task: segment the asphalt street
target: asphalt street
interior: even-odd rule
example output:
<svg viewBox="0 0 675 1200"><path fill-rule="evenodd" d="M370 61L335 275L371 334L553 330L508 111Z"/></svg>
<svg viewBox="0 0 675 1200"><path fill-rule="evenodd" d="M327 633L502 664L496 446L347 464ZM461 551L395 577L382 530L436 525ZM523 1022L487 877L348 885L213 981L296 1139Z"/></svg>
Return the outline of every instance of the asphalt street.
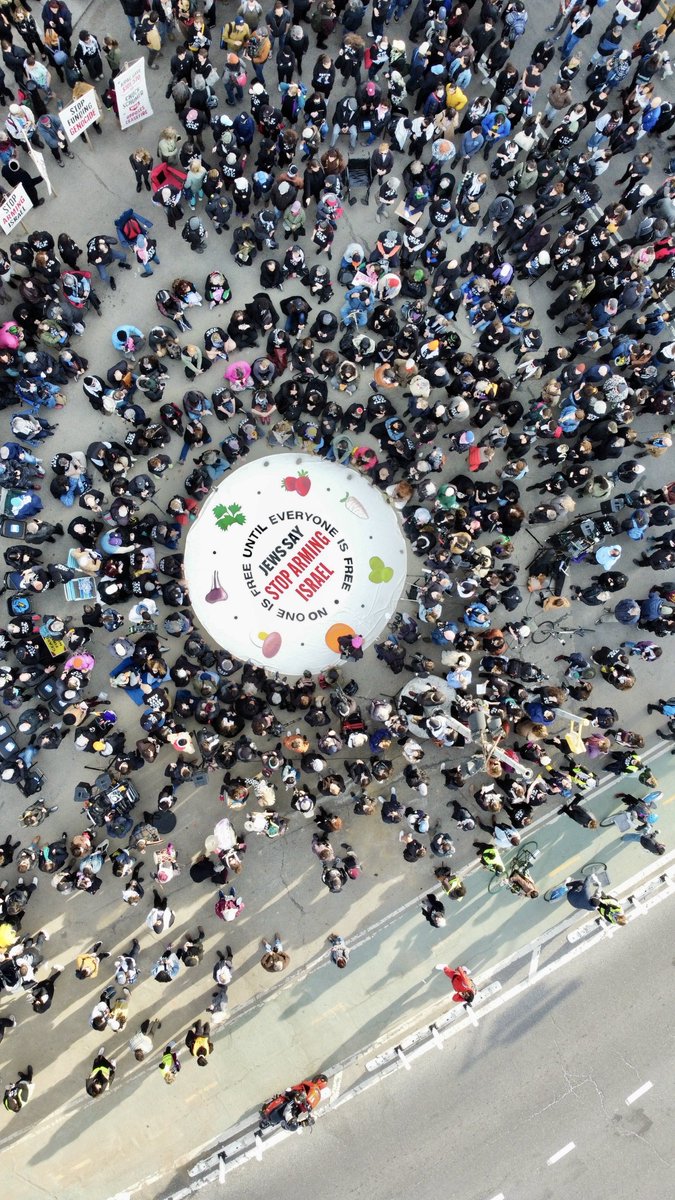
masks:
<svg viewBox="0 0 675 1200"><path fill-rule="evenodd" d="M432 862L413 868L402 861L398 838L374 819L361 821L348 815L345 834L364 862L363 875L339 896L328 896L309 850L310 830L297 819L284 840L250 839L241 886L247 909L231 934L237 972L230 992L233 1021L217 1038L216 1055L207 1082L186 1070L173 1091L162 1086L154 1060L141 1067L133 1063L127 1038L147 1016L162 1017L161 1039L180 1038L210 1000L213 954L224 938L213 913L213 891L192 885L186 869L171 887L170 899L177 912L176 939L200 921L207 931L206 971L181 978L175 990L161 991L147 973L161 946L143 926L143 916L121 905L117 882L108 877L98 897L57 897L43 879L31 904L31 918L50 932L49 963L65 967L52 1016L36 1017L25 1002L2 1000L1 1015L16 1011L20 1022L0 1047L0 1081L4 1087L14 1065L32 1061L39 1079L34 1100L19 1121L2 1121L0 1147L12 1179L12 1200L35 1200L44 1195L107 1200L118 1177L130 1182L169 1166L173 1152L186 1155L258 1105L264 1095L317 1065L359 1050L402 1021L413 1023L429 1001L426 972L440 945L419 915L417 899L433 885ZM106 112L103 137L75 146L76 161L60 171L46 158L58 195L26 219L29 229L69 230L80 242L98 232L112 232L114 219L132 203L154 220L162 264L148 281L131 272L119 273L117 293L102 288L103 318L91 314L78 347L102 375L117 358L109 340L114 326L124 318L147 330L157 319L153 293L180 273L202 285L211 268L224 268L239 304L259 289L258 272L234 268L227 239L211 232L207 253L195 257L143 195L136 196L127 155L140 144L155 152L158 132L176 117L164 95L168 54L149 77L155 117L123 135ZM141 981L134 990L127 1035L105 1035L119 1065L115 1092L95 1108L84 1103L84 1076L101 1039L88 1025L89 1013L112 973L87 986L74 979L75 956L100 937L115 957L137 933L141 941ZM451 920L445 934L450 945L481 968L530 939L555 915L547 904L530 905L502 896L487 905L484 878L473 876L459 932ZM68 742L39 761L47 776L45 798L60 808L40 830L45 841L84 827L84 819L72 800L73 788L90 764ZM643 731L651 744L660 719L646 716L645 700L673 692L670 644L654 665L634 660L639 685L622 696L598 679L592 700L620 704L622 725ZM201 791L180 791L174 840L186 868L222 814L216 776ZM74 383L45 459L58 449L84 449L94 438L123 436L125 427L93 412ZM538 879L555 879L598 853L586 834L563 817L538 837L543 852ZM115 34L132 61L137 57L121 7L97 1L71 8L98 35ZM276 993L259 964L259 940L279 928L292 959L287 991ZM371 654L353 669L363 707L372 696L394 693L408 675L394 677ZM363 950L339 991L325 961L327 934L335 928ZM594 628L579 644L619 644L626 631L614 622L597 626L597 611L576 604L564 616L564 625ZM373 209L346 207L335 250L356 238L371 248L379 231ZM433 821L446 822L448 798L432 768L446 755L430 746L424 764L433 771L427 805ZM165 756L137 776L144 807L151 807L164 781ZM551 296L541 282L518 291L533 298L545 345L558 338L544 312ZM644 851L603 841L603 857L621 855L617 879L645 865ZM553 639L526 652L554 679L561 677L558 640ZM107 639L97 631L91 648L99 661L93 683L105 690L112 659ZM132 742L139 736L138 709L118 690L113 704ZM633 544L624 539L623 567L631 578L631 595L643 596L652 580L631 566ZM515 58L520 66L541 34L544 20L535 12ZM177 466L164 480L155 500L161 508L181 487L183 474ZM536 547L527 527L517 536L515 560L525 567ZM25 805L17 791L1 797L9 828ZM648 463L650 484L667 481L672 472L667 458ZM460 870L473 858L470 835L458 835L455 861ZM195 340L215 321L213 312L193 309ZM174 365L166 398L178 401L187 385ZM44 612L65 611L61 594L51 593L35 607ZM45 519L61 520L65 513L44 488ZM544 616L532 596L518 613L536 622ZM574 582L586 583L595 569L592 561L574 567ZM496 1057L499 1068L488 1094L515 1075ZM657 772L671 796L669 757ZM663 828L669 845L675 843L670 806ZM181 1146L174 1146L166 1132L175 1128L181 1122ZM219 371L203 380L206 392L222 382ZM445 473L463 470L465 460L455 455ZM608 193L619 170L613 167L602 179ZM419 576L419 563L410 556L409 580ZM318 1133L301 1147L321 1150ZM457 325L468 342L468 328L461 314ZM659 422L649 417L644 431L654 433ZM443 1171L454 1169L443 1148ZM535 393L532 384L519 394L525 400ZM592 501L582 500L577 512L591 510ZM485 1200L506 1188L498 1181ZM553 81L553 65L544 76L546 88ZM369 393L366 374L358 396ZM409 1161L420 1163L410 1142ZM405 803L416 797L402 786ZM343 93L338 82L330 103ZM56 80L56 94L69 98Z"/></svg>
<svg viewBox="0 0 675 1200"><path fill-rule="evenodd" d="M95 1032L82 1033L82 1010L58 1014L54 1029L62 1048L53 1065L64 1081L38 1093L31 1107L34 1121L12 1126L0 1140L4 1164L15 1180L17 1200L38 1198L46 1165L55 1190L68 1188L69 1200L101 1200L138 1189L141 1197L173 1196L189 1185L188 1168L244 1117L254 1115L264 1098L307 1074L348 1063L357 1076L374 1057L423 1023L437 1019L448 1007L447 984L434 967L438 961L464 962L480 981L491 982L495 974L505 986L513 976L511 961L528 973L533 938L543 944L536 964L544 969L566 931L548 946L545 939L572 917L573 928L588 926L588 915L574 912L566 903L529 902L505 892L489 896L483 871L469 876L466 906L451 913L447 930L432 931L421 919L417 900L410 899L380 925L363 929L354 942L348 970L340 973L322 957L279 981L247 1003L233 1005L229 1021L216 1035L216 1052L206 1075L187 1061L174 1089L157 1088L158 1079L146 1065L134 1063L128 1050L119 1049L119 1080L104 1102L88 1101L71 1066L76 1054L93 1055L98 1041ZM568 839L566 818L558 817L553 824L532 831L542 850L531 870L543 892L592 860L606 862L613 888L649 869L659 873L659 864L633 842L623 843L614 826L590 835L576 826ZM662 770L664 797L659 824L669 847L675 839L675 767L669 757ZM161 1016L171 1029L186 1023L198 1000L194 986L165 1007ZM612 788L597 798L596 811L601 818L617 810ZM179 1104L181 1138L167 1143L167 1128L174 1129ZM69 1028L81 1042L68 1048L62 1043ZM536 997L525 1000L519 1010L528 1012ZM155 984L141 983L144 998ZM651 916L639 925L649 927ZM314 1137L323 1136L323 1124Z"/></svg>
<svg viewBox="0 0 675 1200"><path fill-rule="evenodd" d="M205 1200L236 1194L239 1200L289 1200L308 1189L326 1191L337 1200L388 1200L395 1196L415 1196L417 1200L434 1200L446 1193L468 1200L558 1200L572 1196L661 1198L672 1194L675 1043L672 1032L673 957L672 950L673 899L554 975L452 1039L441 1051L431 1050L408 1071L400 1070L319 1121L312 1132L293 1136L227 1177L224 1187L215 1182L197 1193Z"/></svg>

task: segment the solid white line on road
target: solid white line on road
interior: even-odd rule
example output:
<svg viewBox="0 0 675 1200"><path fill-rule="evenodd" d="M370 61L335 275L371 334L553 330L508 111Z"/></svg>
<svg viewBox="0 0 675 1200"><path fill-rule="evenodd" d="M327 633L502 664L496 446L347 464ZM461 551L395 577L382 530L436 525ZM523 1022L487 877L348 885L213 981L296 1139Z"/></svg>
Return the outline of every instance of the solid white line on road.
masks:
<svg viewBox="0 0 675 1200"><path fill-rule="evenodd" d="M333 1106L338 1100L340 1093L343 1074L343 1070L338 1070L331 1080L331 1089L330 1102Z"/></svg>
<svg viewBox="0 0 675 1200"><path fill-rule="evenodd" d="M528 978L531 979L536 975L541 954L541 946L537 946L533 952L529 967Z"/></svg>
<svg viewBox="0 0 675 1200"><path fill-rule="evenodd" d="M638 1099L648 1092L653 1086L652 1081L648 1081L626 1098L625 1104L630 1106L632 1104Z"/></svg>
<svg viewBox="0 0 675 1200"><path fill-rule="evenodd" d="M565 1156L575 1149L575 1142L570 1142L559 1151L547 1160L547 1165L552 1165L556 1163Z"/></svg>
<svg viewBox="0 0 675 1200"><path fill-rule="evenodd" d="M504 1194L503 1193L499 1193L498 1195L492 1198L492 1200L505 1200Z"/></svg>

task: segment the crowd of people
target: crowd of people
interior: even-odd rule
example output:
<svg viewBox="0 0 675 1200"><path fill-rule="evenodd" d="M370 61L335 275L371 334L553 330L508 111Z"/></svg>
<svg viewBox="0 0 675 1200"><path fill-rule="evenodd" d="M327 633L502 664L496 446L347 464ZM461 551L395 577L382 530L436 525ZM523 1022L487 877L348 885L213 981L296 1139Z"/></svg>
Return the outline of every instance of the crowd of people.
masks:
<svg viewBox="0 0 675 1200"><path fill-rule="evenodd" d="M138 56L142 47L177 118L129 155L131 203L105 233L35 229L0 252L0 386L5 620L0 668L2 820L12 826L0 850L0 988L8 1016L0 1017L0 1040L19 1020L15 996L28 996L34 1014L52 1009L63 967L44 972L46 930L36 930L27 907L43 874L60 895L116 888L158 942L144 973L165 987L204 960L205 927L172 938L171 882L183 868L210 890L202 918L235 922L246 906L238 887L248 836L275 839L310 820L321 885L336 894L363 875L355 842L361 816L397 826L405 864L436 860L423 879L422 915L433 928L446 925L445 902L467 895L452 838L466 834L483 868L498 874L538 808L551 804L591 831L598 825L586 802L604 769L648 781L642 732L625 727L611 694L644 683L674 627L675 486L650 475L671 447L675 362L670 303L675 281L672 67L668 50L675 10L653 24L654 0L561 0L551 27L521 0L370 0L282 0L225 5L179 0L120 0ZM359 636L344 646L342 669L285 680L208 643L194 626L180 552L186 531L212 485L258 444L313 452L364 472L399 510L418 575L411 602L371 650L394 674L417 682L401 695L361 696L349 666L365 656ZM0 97L8 106L0 148L6 191L22 183L34 206L44 203L27 147L47 148L74 188L73 154L58 115L59 101L94 91L102 114L117 107L114 80L128 54L107 31L76 30L64 0L49 0L35 17L18 3L0 2L3 63ZM574 647L554 684L531 660L532 603L548 610L593 606L611 616L588 655ZM100 772L75 794L89 819L52 840L21 835L46 820L59 746L65 741ZM111 330L112 365L85 357L90 313L106 320L106 293L135 264L140 281L158 273L157 293ZM203 1014L188 1030L184 1045L201 1067L212 1054L211 1028L226 1018L235 952L226 944L212 962ZM180 863L180 796L216 779L225 808L196 861ZM91 1028L119 1035L126 1027L141 947L135 935L90 1014ZM53 417L77 380L106 433L85 448L64 445ZM91 1097L112 1087L117 1063L102 1046L85 1083ZM4 1107L17 1113L33 1094L33 1066L17 1067ZM262 931L262 969L280 973L290 964L281 937ZM99 941L76 958L76 977L93 981L110 952ZM145 1020L128 1043L137 1062L150 1057L160 1022ZM197 255L193 280L167 269L178 239ZM602 893L569 889L611 922L622 910ZM177 1041L168 1041L157 1066L168 1084L181 1069ZM476 991L464 969L442 967L463 1003ZM355 232L360 199L378 223L371 245ZM675 701L658 698L662 737L675 738ZM330 934L326 956L344 969L350 952L340 934ZM195 337L190 316L206 304L220 322ZM539 524L552 526L545 543L528 552L524 533ZM560 710L574 705L581 733L560 733ZM557 335L552 341L540 306L544 282ZM470 728L501 752L472 753ZM523 874L513 890L536 899L535 882ZM424 756L438 747L447 761L427 768ZM577 585L570 580L590 562L598 571ZM645 849L663 851L644 820ZM619 624L638 630L615 645ZM539 772L529 785L520 768L527 763ZM137 707L110 700L117 688Z"/></svg>

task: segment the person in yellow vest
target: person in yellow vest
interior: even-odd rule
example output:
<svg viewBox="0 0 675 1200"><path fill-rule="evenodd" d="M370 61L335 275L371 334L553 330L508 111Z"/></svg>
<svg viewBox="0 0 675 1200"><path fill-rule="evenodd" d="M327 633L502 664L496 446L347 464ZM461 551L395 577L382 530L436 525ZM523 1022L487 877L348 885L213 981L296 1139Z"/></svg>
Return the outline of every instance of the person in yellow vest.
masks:
<svg viewBox="0 0 675 1200"><path fill-rule="evenodd" d="M477 851L481 866L497 876L505 873L505 867L500 855L496 848L492 844L477 842L472 843Z"/></svg>
<svg viewBox="0 0 675 1200"><path fill-rule="evenodd" d="M34 1087L32 1066L28 1065L25 1071L19 1071L17 1081L6 1088L4 1093L3 1104L7 1111L18 1113L29 1101Z"/></svg>
<svg viewBox="0 0 675 1200"><path fill-rule="evenodd" d="M213 1051L213 1044L210 1039L210 1024L197 1020L186 1035L185 1044L191 1055L197 1059L197 1064L203 1067L208 1065L208 1057Z"/></svg>
<svg viewBox="0 0 675 1200"><path fill-rule="evenodd" d="M595 904L599 917L609 924L616 924L622 926L626 925L627 919L623 912L622 907L616 898L602 893Z"/></svg>
<svg viewBox="0 0 675 1200"><path fill-rule="evenodd" d="M102 1047L95 1058L85 1085L87 1094L94 1098L99 1096L109 1089L114 1079L116 1064L114 1060L110 1060L104 1055Z"/></svg>
<svg viewBox="0 0 675 1200"><path fill-rule="evenodd" d="M170 1085L174 1083L181 1066L179 1059L178 1053L174 1048L176 1043L171 1041L166 1046L158 1066L161 1073L166 1084Z"/></svg>
<svg viewBox="0 0 675 1200"><path fill-rule="evenodd" d="M0 953L3 953L14 945L18 940L18 932L9 922L2 922L0 925Z"/></svg>

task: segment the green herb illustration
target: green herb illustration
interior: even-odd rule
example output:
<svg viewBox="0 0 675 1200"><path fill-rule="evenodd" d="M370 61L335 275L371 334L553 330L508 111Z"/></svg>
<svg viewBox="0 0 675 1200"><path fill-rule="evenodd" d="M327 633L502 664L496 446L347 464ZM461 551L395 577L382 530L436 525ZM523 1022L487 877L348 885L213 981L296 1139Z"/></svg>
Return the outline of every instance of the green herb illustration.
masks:
<svg viewBox="0 0 675 1200"><path fill-rule="evenodd" d="M214 513L217 519L216 523L218 528L223 531L227 531L231 526L236 525L243 526L246 522L246 518L242 511L240 506L236 504L232 504L227 506L217 505L214 508Z"/></svg>

